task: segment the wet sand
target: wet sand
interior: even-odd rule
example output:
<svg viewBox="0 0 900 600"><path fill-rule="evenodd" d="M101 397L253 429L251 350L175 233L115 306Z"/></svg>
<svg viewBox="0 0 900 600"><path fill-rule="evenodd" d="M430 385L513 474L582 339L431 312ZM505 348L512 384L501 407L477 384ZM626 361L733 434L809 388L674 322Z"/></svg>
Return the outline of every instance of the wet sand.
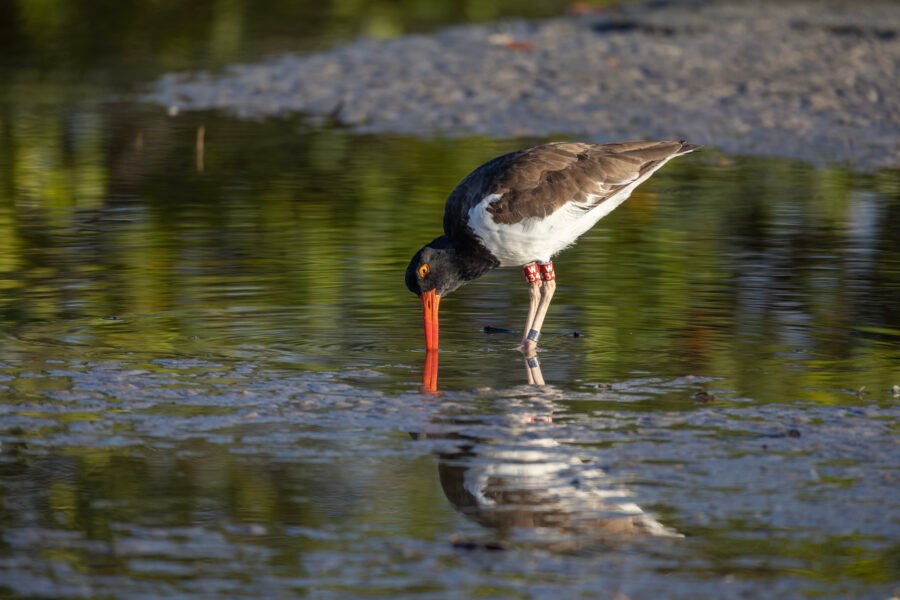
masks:
<svg viewBox="0 0 900 600"><path fill-rule="evenodd" d="M630 598L755 598L762 586L776 597L886 598L897 592L889 574L897 540L896 430L900 409L884 390L873 390L871 399L842 407L804 403L764 404L740 397L708 377L638 377L589 390L523 386L500 391L448 392L439 398L409 390L386 393L372 385L385 375L369 368L316 373L274 368L253 362L177 358L130 362L74 359L0 361L0 390L16 389L19 402L0 405L4 426L0 463L4 470L2 504L9 514L0 561L0 588L27 597L209 597L280 597L305 592L322 597L360 597L374 587L385 597L409 596L424 588L436 597L469 598L488 587L503 597L550 598L613 589ZM647 410L662 398L690 398L702 389L715 389L718 399L689 411ZM254 493L226 493L248 483ZM77 483L78 502L64 503ZM415 480L415 488L402 487L406 476ZM86 567L75 570L61 556ZM408 523L432 523L424 531Z"/></svg>
<svg viewBox="0 0 900 600"><path fill-rule="evenodd" d="M235 66L220 74L196 73L171 74L154 83L147 98L174 110L223 109L243 117L260 118L302 111L314 120L340 124L359 132L396 133L426 136L573 137L596 141L638 138L684 138L729 152L797 158L820 164L846 164L859 169L891 168L900 162L900 12L900 4L885 2L843 3L805 0L785 3L702 2L644 3L592 14L537 22L508 22L458 27L427 35L411 35L387 41L362 40L334 50L310 55L285 55L254 64Z"/></svg>

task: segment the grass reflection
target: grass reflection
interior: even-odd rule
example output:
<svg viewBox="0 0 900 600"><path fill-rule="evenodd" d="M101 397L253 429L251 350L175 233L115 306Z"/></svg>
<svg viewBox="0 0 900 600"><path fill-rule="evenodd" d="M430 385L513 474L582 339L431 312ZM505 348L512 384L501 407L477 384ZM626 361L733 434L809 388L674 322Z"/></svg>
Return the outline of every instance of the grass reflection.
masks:
<svg viewBox="0 0 900 600"><path fill-rule="evenodd" d="M372 593L372 573L428 576L435 592L457 588L507 595L555 579L592 582L606 563L617 586L626 554L549 565L543 575L487 566L481 578L444 540L466 526L447 505L431 448L410 445L406 422L422 425L443 410L484 436L469 414L506 415L511 401L475 394L460 402L455 390L521 385L525 378L511 338L481 334L486 323L519 331L527 300L518 270L496 272L445 300L439 398L415 395L423 358L419 306L403 287L403 270L411 253L439 230L443 199L460 178L488 157L541 140L433 139L354 135L336 128L310 129L300 118L248 123L213 114L168 116L108 99L112 80L129 84L162 70L217 66L272 50L317 48L360 34L381 37L463 19L559 13L564 1L435 2L235 0L105 2L74 0L0 1L0 75L15 67L0 85L0 509L4 591L47 595L191 595L204 585L235 598L313 584L329 591ZM828 531L834 511L864 504L840 501L848 486L867 500L871 490L852 468L865 463L887 488L891 456L833 437L844 421L820 431L814 414L802 436L814 457L827 445L846 461L820 465L822 476L798 486L800 503L764 492L773 477L734 461L712 474L707 467L731 453L764 457L762 442L796 462L795 438L754 438L755 412L729 430L708 424L647 428L643 416L691 413L698 405L693 389L704 385L718 396L707 412L804 401L843 405L887 404L900 369L900 171L864 175L785 161L720 156L712 149L669 165L557 263L560 286L545 332L542 372L560 406L553 437L623 474L638 467L638 491L687 490L662 521L684 524L703 577L771 578L795 574L813 584L885 583L896 577L895 545ZM730 518L740 492L756 490L757 506L798 506L798 512L824 514L822 526L793 536L760 517L695 525L703 500ZM203 173L198 172L194 145L201 126L206 140ZM665 437L675 441L655 453L629 447ZM647 577L657 564L648 559L630 563L633 576ZM662 457L672 462L673 477L650 477ZM749 474L729 490L717 491L731 471ZM627 387L604 399L601 384L624 382ZM534 565L535 554L514 554L509 563ZM514 448L522 440L493 425ZM763 429L780 432L773 416Z"/></svg>
<svg viewBox="0 0 900 600"><path fill-rule="evenodd" d="M0 3L0 66L11 65L75 76L82 69L105 76L114 72L117 79L138 82L142 75L199 66L215 67L271 52L319 48L362 35L379 39L464 21L484 21L507 17L549 17L563 14L569 3L563 0L453 0L438 2L423 0L334 0L327 2L312 0L201 0L187 3L176 0L139 0L126 3L114 3L91 0L10 0ZM596 0L590 4L603 5L610 1Z"/></svg>
<svg viewBox="0 0 900 600"><path fill-rule="evenodd" d="M198 338L212 351L249 344L300 348L313 343L335 358L348 348L408 349L420 346L415 304L402 287L402 268L417 245L439 232L441 207L446 194L467 171L492 156L534 140L439 140L359 136L337 129L308 129L298 120L246 123L210 114L176 118L105 104L71 114L19 108L2 116L0 127L6 141L0 148L0 299L1 329L24 336L22 327L44 324L45 334L89 345L171 352ZM816 169L790 161L718 157L713 151L667 168L639 190L629 202L559 260L560 290L550 327L583 333L563 377L596 380L648 369L729 377L754 397L782 400L802 397L830 403L865 384L872 394L894 384L900 321L900 255L895 234L900 216L897 171L862 176L841 169ZM476 330L488 323L516 329L525 299L516 273L501 271L465 289L447 302L446 331L449 349L481 344ZM205 172L196 172L194 140L198 126L206 129Z"/></svg>

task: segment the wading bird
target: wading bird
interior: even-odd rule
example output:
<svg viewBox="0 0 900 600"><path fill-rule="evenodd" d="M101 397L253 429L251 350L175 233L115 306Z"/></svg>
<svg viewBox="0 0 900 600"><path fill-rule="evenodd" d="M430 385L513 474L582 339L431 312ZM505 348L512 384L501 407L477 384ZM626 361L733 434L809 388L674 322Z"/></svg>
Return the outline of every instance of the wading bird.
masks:
<svg viewBox="0 0 900 600"><path fill-rule="evenodd" d="M497 157L474 170L457 185L446 202L443 223L444 233L415 253L406 271L406 284L422 301L427 350L438 349L438 306L441 298L494 268L522 266L530 289L530 307L520 348L528 354L534 352L556 285L552 257L567 247L628 198L635 188L671 159L701 147L681 141L632 141L613 144L551 143L517 151Z"/></svg>

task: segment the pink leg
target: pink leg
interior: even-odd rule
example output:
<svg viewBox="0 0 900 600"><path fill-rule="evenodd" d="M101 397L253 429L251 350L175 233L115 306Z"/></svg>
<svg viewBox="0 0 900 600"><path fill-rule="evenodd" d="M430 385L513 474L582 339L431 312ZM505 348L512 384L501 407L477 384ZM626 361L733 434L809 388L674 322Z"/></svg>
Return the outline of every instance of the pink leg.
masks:
<svg viewBox="0 0 900 600"><path fill-rule="evenodd" d="M526 355L532 354L536 348L542 326L547 313L556 288L555 274L552 261L538 265L542 282L540 300L537 309L529 326L526 332L523 344Z"/></svg>
<svg viewBox="0 0 900 600"><path fill-rule="evenodd" d="M529 310L523 337L520 348L525 348L527 344L527 336L532 327L533 322L538 308L541 296L541 288L542 284L538 264L535 262L524 266L523 270L530 289L530 299Z"/></svg>

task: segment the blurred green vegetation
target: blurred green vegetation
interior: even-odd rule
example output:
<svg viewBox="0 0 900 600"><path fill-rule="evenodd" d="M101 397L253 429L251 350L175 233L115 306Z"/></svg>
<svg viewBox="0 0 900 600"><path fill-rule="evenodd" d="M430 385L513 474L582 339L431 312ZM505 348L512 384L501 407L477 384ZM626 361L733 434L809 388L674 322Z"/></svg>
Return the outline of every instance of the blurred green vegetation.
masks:
<svg viewBox="0 0 900 600"><path fill-rule="evenodd" d="M171 69L215 68L270 52L319 49L358 35L385 37L466 20L562 14L566 1L432 1L140 0L0 0L0 360L19 359L17 370L40 372L58 358L117 359L151 369L145 359L171 355L244 358L252 362L316 368L375 366L385 375L370 385L407 391L415 384L423 344L418 304L403 286L403 271L413 251L439 233L442 202L460 177L491 156L540 140L429 140L354 135L336 128L309 128L300 118L248 123L213 114L170 116L110 98L108 94ZM834 404L881 401L900 375L900 171L860 174L787 161L720 156L709 150L670 164L557 262L560 288L549 318L542 363L546 380L564 390L644 374L661 377L699 375L719 378L713 385L760 403L805 400ZM448 530L431 459L314 466L242 459L227 446L188 442L178 452L90 447L44 448L38 430L20 436L36 442L40 458L4 439L0 474L26 482L38 507L36 526L83 531L90 540L112 541L122 523L191 526L210 513L223 522L319 528L331 518L353 519L349 527L372 527L394 517L411 537L431 538ZM525 373L509 350L516 337L484 337L479 330L487 324L519 329L527 307L520 272L508 269L462 289L442 304L441 387L452 390L523 383ZM884 582L892 562L854 540L834 540L835 570L810 543L740 546L732 531L706 532L711 556L733 546L736 554L799 556L817 580L848 576ZM84 573L127 573L125 558L49 545L46 553ZM22 377L0 385L0 402L21 402L65 384L52 377ZM303 552L329 545L298 535L278 541L280 564L297 565ZM691 398L662 396L633 410L689 409ZM96 419L96 413L31 414L57 426ZM203 171L198 171L195 143L200 126L206 131ZM562 400L573 411L595 411L597 404ZM7 527L22 515L4 508L0 518Z"/></svg>
<svg viewBox="0 0 900 600"><path fill-rule="evenodd" d="M299 120L247 123L211 114L169 117L124 106L97 104L69 113L38 106L0 114L0 329L28 340L62 339L89 347L174 352L189 346L204 352L230 352L250 343L309 357L309 364L342 365L348 347L386 354L420 347L418 305L403 287L402 274L413 251L439 233L442 202L457 181L484 159L535 140L434 140L354 135L338 129L309 129ZM560 364L546 363L558 381L605 380L647 369L724 377L740 393L765 402L803 398L842 403L855 389L884 390L897 382L900 329L900 250L895 233L900 225L900 180L895 170L865 176L838 169L817 169L791 161L721 157L711 151L673 163L642 187L628 203L558 259L561 287L549 321L552 330L581 332L576 352ZM442 307L445 347L451 351L481 344L479 329L487 323L517 329L525 308L519 273L505 269L451 296ZM494 378L477 354L442 360L446 385L469 385L479 377ZM205 171L197 172L195 138L199 126L206 130Z"/></svg>
<svg viewBox="0 0 900 600"><path fill-rule="evenodd" d="M0 0L0 65L12 65L80 77L86 72L102 72L134 82L152 73L185 68L211 68L273 52L317 49L358 36L384 38L459 22L492 20L505 17L549 17L563 14L569 3L563 0L333 0L325 2L314 0L140 0L117 2L109 0ZM594 5L610 4L608 0L593 0Z"/></svg>

